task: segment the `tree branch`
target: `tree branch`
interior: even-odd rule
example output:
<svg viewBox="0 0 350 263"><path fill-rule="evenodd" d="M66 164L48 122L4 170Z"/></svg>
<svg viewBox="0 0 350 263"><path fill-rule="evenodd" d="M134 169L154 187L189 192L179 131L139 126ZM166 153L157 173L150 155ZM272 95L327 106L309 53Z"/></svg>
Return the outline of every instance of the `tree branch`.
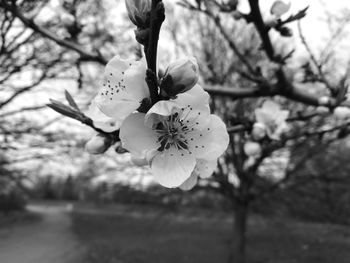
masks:
<svg viewBox="0 0 350 263"><path fill-rule="evenodd" d="M96 53L96 54L85 51L77 44L73 42L66 40L61 39L57 36L48 30L36 24L33 19L26 18L18 9L15 4L10 5L6 1L2 1L0 5L2 7L6 10L10 12L22 22L26 26L34 31L51 40L55 42L59 45L67 48L76 52L81 55L81 60L90 61L94 61L104 65L108 62L100 54Z"/></svg>

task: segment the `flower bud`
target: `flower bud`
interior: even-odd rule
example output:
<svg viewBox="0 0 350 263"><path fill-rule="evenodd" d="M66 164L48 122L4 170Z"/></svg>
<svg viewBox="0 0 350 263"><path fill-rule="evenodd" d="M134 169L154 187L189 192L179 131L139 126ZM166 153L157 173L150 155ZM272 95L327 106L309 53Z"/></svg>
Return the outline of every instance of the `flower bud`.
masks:
<svg viewBox="0 0 350 263"><path fill-rule="evenodd" d="M192 58L182 59L177 61L170 64L167 69L164 77L161 84L161 89L165 91L167 95L171 96L188 91L189 90L194 87L198 80L199 76L199 68L197 62L195 58L191 57Z"/></svg>
<svg viewBox="0 0 350 263"><path fill-rule="evenodd" d="M101 154L107 151L112 144L113 140L108 136L103 135L101 134L97 134L88 141L85 146L86 150L91 154Z"/></svg>
<svg viewBox="0 0 350 263"><path fill-rule="evenodd" d="M261 140L262 139L266 136L266 128L265 124L257 122L255 124L254 122L253 128L251 134L252 138L257 141Z"/></svg>
<svg viewBox="0 0 350 263"><path fill-rule="evenodd" d="M149 13L151 10L151 0L125 0L125 2L129 18L138 28L147 28L149 23Z"/></svg>
<svg viewBox="0 0 350 263"><path fill-rule="evenodd" d="M321 106L325 106L329 105L330 101L330 98L326 96L323 96L318 99L318 104Z"/></svg>
<svg viewBox="0 0 350 263"><path fill-rule="evenodd" d="M256 158L260 156L262 150L260 144L256 142L249 141L244 144L244 151L247 156L252 157L256 157Z"/></svg>
<svg viewBox="0 0 350 263"><path fill-rule="evenodd" d="M341 106L334 108L334 114L337 118L341 119L345 119L350 118L350 109L347 107Z"/></svg>
<svg viewBox="0 0 350 263"><path fill-rule="evenodd" d="M290 7L291 7L291 3L290 1L280 0L276 0L271 7L270 12L271 14L277 16L275 17L279 18L284 14L289 11Z"/></svg>
<svg viewBox="0 0 350 263"><path fill-rule="evenodd" d="M72 26L74 24L75 20L74 16L68 13L64 12L60 14L60 19L63 25L67 27Z"/></svg>
<svg viewBox="0 0 350 263"><path fill-rule="evenodd" d="M329 113L329 108L323 106L319 106L316 108L316 112L320 114L325 114Z"/></svg>
<svg viewBox="0 0 350 263"><path fill-rule="evenodd" d="M232 16L234 20L239 20L243 18L243 17L242 13L236 10L232 12Z"/></svg>

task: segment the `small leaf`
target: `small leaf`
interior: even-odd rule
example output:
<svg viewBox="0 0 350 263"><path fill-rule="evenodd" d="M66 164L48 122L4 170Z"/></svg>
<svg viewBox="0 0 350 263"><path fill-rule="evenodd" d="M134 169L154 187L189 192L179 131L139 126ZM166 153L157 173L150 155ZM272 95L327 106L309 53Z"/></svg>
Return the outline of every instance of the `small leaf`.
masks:
<svg viewBox="0 0 350 263"><path fill-rule="evenodd" d="M292 15L287 19L283 22L284 24L298 20L299 20L305 17L307 13L305 12L308 10L309 6L307 6L307 7L299 11L297 14L293 15Z"/></svg>
<svg viewBox="0 0 350 263"><path fill-rule="evenodd" d="M65 91L65 95L66 99L70 106L79 111L80 113L80 110L78 106L73 98L70 93L66 90Z"/></svg>
<svg viewBox="0 0 350 263"><path fill-rule="evenodd" d="M80 121L82 116L81 117L81 113L70 107L65 105L62 103L58 101L50 99L50 102L52 102L46 105L55 111L63 115Z"/></svg>

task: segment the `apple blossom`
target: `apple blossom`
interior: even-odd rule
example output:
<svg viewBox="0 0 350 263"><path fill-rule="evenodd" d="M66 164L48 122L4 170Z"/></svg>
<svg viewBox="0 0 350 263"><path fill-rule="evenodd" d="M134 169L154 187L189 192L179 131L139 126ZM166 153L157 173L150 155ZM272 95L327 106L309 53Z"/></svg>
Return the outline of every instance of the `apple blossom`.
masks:
<svg viewBox="0 0 350 263"><path fill-rule="evenodd" d="M123 123L120 129L120 137L123 147L129 151L134 156L144 157L150 162L151 170L156 180L162 185L169 188L178 187L184 183L191 175L195 168L198 159L215 160L226 150L229 142L229 137L225 125L219 117L210 114L209 103L209 95L198 85L197 85L187 92L178 94L176 98L166 101L159 101L149 110L147 114L139 113L134 113L128 116Z"/></svg>
<svg viewBox="0 0 350 263"><path fill-rule="evenodd" d="M166 70L165 74L162 80L161 89L169 96L173 96L179 93L185 92L189 90L194 87L198 80L199 76L199 69L197 61L194 57L189 57L191 58L181 59L170 64Z"/></svg>
<svg viewBox="0 0 350 263"><path fill-rule="evenodd" d="M139 61L130 60L124 60L116 56L106 65L103 82L102 86L97 95L93 100L87 115L93 119L95 126L108 132L119 129L122 122L127 116L139 108L143 100L149 97L149 91L145 80L146 68L146 61L143 59Z"/></svg>
<svg viewBox="0 0 350 263"><path fill-rule="evenodd" d="M256 109L255 112L255 116L258 123L261 123L265 125L267 134L270 138L275 140L279 140L282 133L285 132L288 127L286 120L288 118L289 112L288 110L281 110L279 105L272 101L268 100L266 101L265 101L261 108Z"/></svg>

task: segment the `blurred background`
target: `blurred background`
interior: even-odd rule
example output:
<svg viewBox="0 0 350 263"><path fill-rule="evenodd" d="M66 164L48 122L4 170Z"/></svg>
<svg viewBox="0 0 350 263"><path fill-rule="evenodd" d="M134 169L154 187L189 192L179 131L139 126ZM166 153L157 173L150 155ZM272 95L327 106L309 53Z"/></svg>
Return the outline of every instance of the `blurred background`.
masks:
<svg viewBox="0 0 350 263"><path fill-rule="evenodd" d="M219 166L212 178L201 181L192 191L186 192L176 189L165 189L154 182L147 168L132 166L128 153L118 154L113 146L105 155L90 155L84 149L84 145L95 132L87 126L58 114L46 106L50 98L64 102L65 89L71 93L82 111L86 111L100 85L105 63L116 54L124 58L140 58L143 50L134 39L134 25L129 21L123 0L53 0L13 1L1 0L0 9L0 263L90 262L94 263L135 262L200 263L226 262L230 261L234 203L240 198L240 179L232 150L219 159ZM246 235L247 247L247 262L309 263L350 262L350 144L347 126L330 134L320 132L313 136L293 139L278 147L262 160L256 171L257 178L252 186ZM239 48L247 59L261 70L266 77L271 76L275 67L261 51L259 37L253 26L225 11L218 26L211 17L170 0L165 0L166 18L160 36L159 67L165 69L169 61L186 56L196 56L200 69L200 84L210 89L237 87L248 88L253 85L242 70L241 62L232 48L232 43ZM300 26L311 50L321 66L324 74L333 86L348 79L350 46L350 9L345 1L292 1L292 7L286 17L308 6L306 17L300 20ZM277 31L270 32L276 50L287 53L293 49L292 59L288 64L288 73L298 86L315 94L327 94L315 68L310 63L310 56L296 23L290 23L288 37ZM254 110L264 99L258 98L233 100L216 94L211 101L212 110L232 125L232 118L253 119ZM291 123L291 135L336 126L338 120L331 116L319 116L315 118ZM277 97L278 102L294 114L311 111L316 108ZM225 6L236 5L240 12L249 12L248 0L236 1L215 1ZM267 16L273 1L261 1L262 13Z"/></svg>

